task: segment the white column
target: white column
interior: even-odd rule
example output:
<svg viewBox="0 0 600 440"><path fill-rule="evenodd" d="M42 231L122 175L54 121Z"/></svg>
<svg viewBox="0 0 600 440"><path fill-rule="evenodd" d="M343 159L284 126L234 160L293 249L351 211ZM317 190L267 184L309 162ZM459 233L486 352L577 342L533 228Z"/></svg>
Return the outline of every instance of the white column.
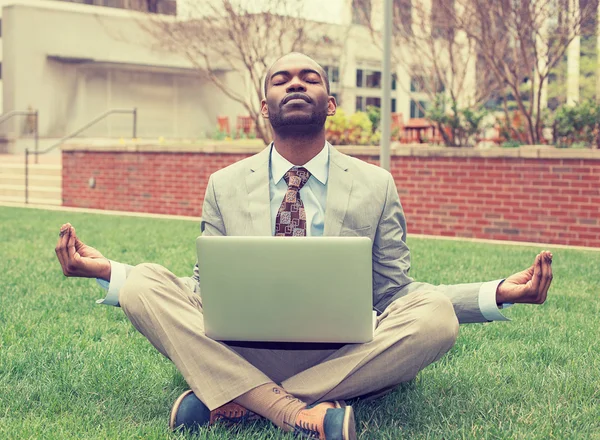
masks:
<svg viewBox="0 0 600 440"><path fill-rule="evenodd" d="M459 107L471 107L474 103L477 90L476 63L477 57L474 45L469 45L467 34L459 30L455 36L455 40L456 44L459 49L459 55L464 64L457 64L457 75L453 80L456 91L460 90L457 99ZM450 68L448 68L446 75L450 75Z"/></svg>
<svg viewBox="0 0 600 440"><path fill-rule="evenodd" d="M572 106L579 102L579 84L580 62L580 36L576 35L570 44L567 51L567 104ZM569 29L574 29L579 15L579 7L578 0L569 0L569 10L568 15L570 19Z"/></svg>
<svg viewBox="0 0 600 440"><path fill-rule="evenodd" d="M536 38L536 50L538 54L538 58L536 76L533 83L536 89L536 93L534 96L534 108L537 109L537 81L540 73L545 76L544 80L541 86L540 103L540 112L547 108L548 84L547 66L548 58L547 60L548 48L548 20L544 19L540 26L540 30Z"/></svg>

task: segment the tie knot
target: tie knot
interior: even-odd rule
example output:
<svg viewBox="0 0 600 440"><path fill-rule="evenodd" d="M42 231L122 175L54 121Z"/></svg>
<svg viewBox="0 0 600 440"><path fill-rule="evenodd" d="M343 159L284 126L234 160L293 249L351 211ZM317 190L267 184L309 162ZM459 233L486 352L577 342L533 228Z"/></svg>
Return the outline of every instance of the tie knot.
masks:
<svg viewBox="0 0 600 440"><path fill-rule="evenodd" d="M306 169L302 167L293 167L284 174L284 179L289 189L294 189L298 191L303 187L311 176L310 172Z"/></svg>

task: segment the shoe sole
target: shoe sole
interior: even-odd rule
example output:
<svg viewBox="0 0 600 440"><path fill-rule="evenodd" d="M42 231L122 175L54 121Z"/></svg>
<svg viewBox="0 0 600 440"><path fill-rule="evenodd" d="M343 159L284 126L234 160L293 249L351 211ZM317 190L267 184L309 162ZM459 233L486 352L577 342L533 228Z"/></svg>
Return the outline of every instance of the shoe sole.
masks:
<svg viewBox="0 0 600 440"><path fill-rule="evenodd" d="M345 406L345 411L343 427L343 440L357 440L355 421L354 412L352 406Z"/></svg>
<svg viewBox="0 0 600 440"><path fill-rule="evenodd" d="M169 421L169 427L171 431L174 431L175 421L179 407L184 398L194 392L191 390L189 390L180 395L173 405L170 416Z"/></svg>

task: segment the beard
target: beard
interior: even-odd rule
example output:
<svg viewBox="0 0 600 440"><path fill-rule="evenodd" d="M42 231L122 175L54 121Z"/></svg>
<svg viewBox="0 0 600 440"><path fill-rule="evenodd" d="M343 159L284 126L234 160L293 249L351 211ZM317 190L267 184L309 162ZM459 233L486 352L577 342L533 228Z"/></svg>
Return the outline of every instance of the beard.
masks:
<svg viewBox="0 0 600 440"><path fill-rule="evenodd" d="M274 131L278 136L283 138L292 137L309 137L320 133L324 128L325 122L327 118L327 107L319 109L308 115L295 115L287 116L283 115L281 109L277 109L278 111L273 112L269 109L269 120Z"/></svg>

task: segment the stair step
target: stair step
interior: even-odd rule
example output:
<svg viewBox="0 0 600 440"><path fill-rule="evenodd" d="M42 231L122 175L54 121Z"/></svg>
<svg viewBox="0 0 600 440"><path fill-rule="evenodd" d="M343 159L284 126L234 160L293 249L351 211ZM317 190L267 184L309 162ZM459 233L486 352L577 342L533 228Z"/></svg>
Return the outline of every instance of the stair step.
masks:
<svg viewBox="0 0 600 440"><path fill-rule="evenodd" d="M49 205L62 206L62 200L55 198L47 198L31 197L31 195L28 199L28 203L32 204ZM19 196L14 196L0 195L0 202L20 203L24 203L25 199L24 194Z"/></svg>
<svg viewBox="0 0 600 440"><path fill-rule="evenodd" d="M37 198L62 199L62 188L58 187L36 186L29 186L29 190L28 193L30 198ZM0 184L0 197L8 196L9 197L19 197L24 198L25 194L25 189L24 185L16 185Z"/></svg>
<svg viewBox="0 0 600 440"><path fill-rule="evenodd" d="M30 186L44 186L60 188L62 185L62 176L36 175L32 175L30 174L28 178ZM24 186L25 182L25 175L5 174L0 174L0 185L20 185Z"/></svg>
<svg viewBox="0 0 600 440"><path fill-rule="evenodd" d="M39 175L62 176L62 166L53 164L40 164L34 165L30 164L29 169L29 175ZM12 163L7 163L3 164L0 164L0 175L6 175L4 174L15 175L25 175L25 168L24 164Z"/></svg>

